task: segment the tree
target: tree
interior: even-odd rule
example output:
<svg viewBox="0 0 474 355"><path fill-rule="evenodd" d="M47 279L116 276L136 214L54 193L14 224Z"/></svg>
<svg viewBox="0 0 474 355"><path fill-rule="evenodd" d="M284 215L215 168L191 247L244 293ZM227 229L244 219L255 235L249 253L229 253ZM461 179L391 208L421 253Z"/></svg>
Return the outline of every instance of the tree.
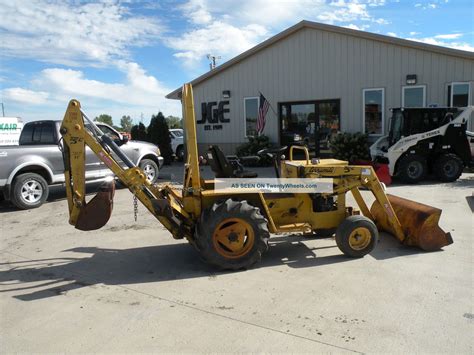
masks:
<svg viewBox="0 0 474 355"><path fill-rule="evenodd" d="M127 116L123 115L120 121L121 129L125 132L130 132L133 125L133 122L129 115Z"/></svg>
<svg viewBox="0 0 474 355"><path fill-rule="evenodd" d="M173 160L173 153L171 145L171 140L168 125L164 116L160 111L157 115L153 115L147 130L148 136L148 141L154 144L158 145L165 164L170 164Z"/></svg>
<svg viewBox="0 0 474 355"><path fill-rule="evenodd" d="M168 124L168 127L173 129L176 128L183 128L183 123L181 118L175 116L171 116L171 115L166 117L166 120Z"/></svg>
<svg viewBox="0 0 474 355"><path fill-rule="evenodd" d="M102 114L97 117L95 117L94 121L101 122L107 124L111 126L113 126L113 121L111 116L106 114Z"/></svg>
<svg viewBox="0 0 474 355"><path fill-rule="evenodd" d="M143 123L140 122L138 125L135 125L130 129L132 140L146 141L148 140L146 128Z"/></svg>

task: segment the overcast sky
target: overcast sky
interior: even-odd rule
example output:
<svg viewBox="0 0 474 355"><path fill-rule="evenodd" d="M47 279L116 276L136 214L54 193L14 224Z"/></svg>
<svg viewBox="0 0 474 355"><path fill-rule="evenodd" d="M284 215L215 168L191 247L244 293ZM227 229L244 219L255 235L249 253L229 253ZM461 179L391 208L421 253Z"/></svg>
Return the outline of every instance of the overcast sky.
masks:
<svg viewBox="0 0 474 355"><path fill-rule="evenodd" d="M111 114L117 125L122 115L130 115L137 123L142 116L146 124L151 115L161 110L165 115L181 115L180 102L165 99L166 94L208 70L208 52L221 57L220 64L303 19L357 29L470 51L474 51L474 0L397 1L393 0L262 0L240 1L214 0L168 1L84 1L0 0L0 78L1 98L7 116L20 116L26 121L37 119L61 119L70 98L79 98L85 111L92 117L102 113Z"/></svg>

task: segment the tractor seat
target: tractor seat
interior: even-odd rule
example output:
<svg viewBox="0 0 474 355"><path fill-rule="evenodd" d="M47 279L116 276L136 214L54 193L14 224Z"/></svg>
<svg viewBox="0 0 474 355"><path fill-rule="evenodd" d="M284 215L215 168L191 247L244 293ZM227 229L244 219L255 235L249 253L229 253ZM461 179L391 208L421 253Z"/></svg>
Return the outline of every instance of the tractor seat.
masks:
<svg viewBox="0 0 474 355"><path fill-rule="evenodd" d="M208 157L211 168L215 174L215 178L254 178L258 176L258 174L254 172L250 171L244 169L242 165L238 159L234 158L230 160L225 156L219 147L215 145L210 145L208 151Z"/></svg>

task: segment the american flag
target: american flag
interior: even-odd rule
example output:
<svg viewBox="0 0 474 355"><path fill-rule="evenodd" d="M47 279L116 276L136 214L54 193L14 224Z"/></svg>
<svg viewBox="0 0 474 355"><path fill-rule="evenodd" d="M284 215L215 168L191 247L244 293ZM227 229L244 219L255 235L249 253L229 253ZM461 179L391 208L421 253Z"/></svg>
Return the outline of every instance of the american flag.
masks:
<svg viewBox="0 0 474 355"><path fill-rule="evenodd" d="M265 123L266 119L265 118L268 111L270 105L268 100L264 97L262 93L260 93L260 96L258 114L256 128L257 133L260 135L263 131L265 126Z"/></svg>

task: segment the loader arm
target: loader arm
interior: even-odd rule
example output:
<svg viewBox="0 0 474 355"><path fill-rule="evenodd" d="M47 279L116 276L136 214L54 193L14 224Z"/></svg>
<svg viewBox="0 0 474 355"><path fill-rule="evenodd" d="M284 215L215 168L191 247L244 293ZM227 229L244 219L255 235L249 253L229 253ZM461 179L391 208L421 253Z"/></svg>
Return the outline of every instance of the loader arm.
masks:
<svg viewBox="0 0 474 355"><path fill-rule="evenodd" d="M438 225L442 210L437 208L392 195L386 194L372 166L323 165L307 167L302 167L301 171L304 177L311 177L334 178L334 184L333 193L339 196L344 196L347 192L351 192L363 215L374 221L379 229L395 236L403 245L416 246L426 251L438 250L442 247L453 243L451 235L443 231ZM373 194L375 201L369 209L361 193L359 188L366 188Z"/></svg>
<svg viewBox="0 0 474 355"><path fill-rule="evenodd" d="M370 190L374 196L376 201L383 207L383 213L386 217L386 222L394 232L392 232L401 242L405 242L406 236L399 220L373 168L369 166L347 166L342 165L332 167L328 170L327 166L313 167L310 173L305 177L312 177L333 178L335 182L334 194L342 195L350 191L357 203L363 215L373 220L375 219L363 198L359 190L360 187L364 187Z"/></svg>
<svg viewBox="0 0 474 355"><path fill-rule="evenodd" d="M114 142L99 129L82 111L79 101L71 99L66 112L60 130L63 140L63 156L65 168L65 180L70 219L69 223L81 230L92 230L100 228L108 222L112 208L112 199L114 191L114 180L106 181L101 187L98 194L86 203L85 171L85 155L87 145L97 156L151 213L176 237L189 236L189 226L185 222L188 215L183 209L179 200L179 195L167 185L157 186L150 183L141 169L133 164ZM128 168L123 168L117 161L112 152L126 164Z"/></svg>

